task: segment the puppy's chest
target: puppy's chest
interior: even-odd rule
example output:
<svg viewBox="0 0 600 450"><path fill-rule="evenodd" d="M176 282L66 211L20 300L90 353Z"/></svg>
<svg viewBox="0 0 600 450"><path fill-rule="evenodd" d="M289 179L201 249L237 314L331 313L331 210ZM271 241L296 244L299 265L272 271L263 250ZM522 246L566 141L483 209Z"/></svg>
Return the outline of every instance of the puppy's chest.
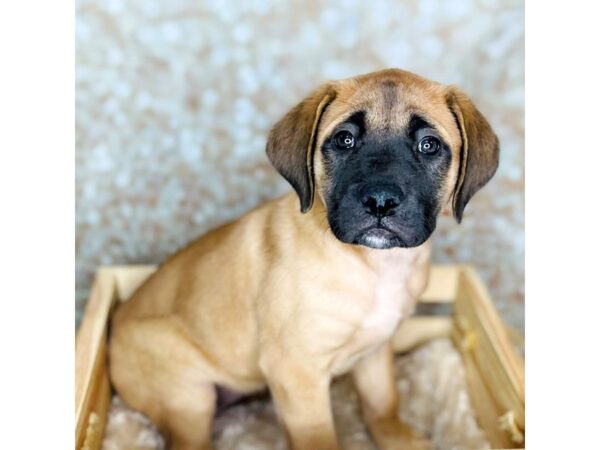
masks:
<svg viewBox="0 0 600 450"><path fill-rule="evenodd" d="M342 318L353 324L344 333L339 335L340 341L337 354L333 358L333 370L335 374L343 373L353 366L356 361L389 339L396 329L400 321L411 314L416 303L416 299L410 293L407 286L410 275L395 272L379 277L368 297L357 297L348 299L349 301L362 306L355 309L348 308Z"/></svg>
<svg viewBox="0 0 600 450"><path fill-rule="evenodd" d="M388 335L392 333L397 325L399 320L405 315L409 313L410 307L412 302L406 288L406 283L402 280L387 278L379 281L375 287L370 307L366 309L364 316L358 321L359 334L363 334L368 335L372 333L376 335Z"/></svg>

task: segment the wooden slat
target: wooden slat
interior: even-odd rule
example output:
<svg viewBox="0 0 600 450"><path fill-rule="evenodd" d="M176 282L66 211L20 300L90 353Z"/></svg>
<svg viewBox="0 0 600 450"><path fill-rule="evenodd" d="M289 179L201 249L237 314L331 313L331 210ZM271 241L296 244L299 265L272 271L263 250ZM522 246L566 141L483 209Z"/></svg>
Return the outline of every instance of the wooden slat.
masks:
<svg viewBox="0 0 600 450"><path fill-rule="evenodd" d="M453 323L451 318L446 316L414 316L405 320L398 329L392 339L392 345L395 352L400 353L409 351L419 346L432 339L442 337L449 337L452 331Z"/></svg>
<svg viewBox="0 0 600 450"><path fill-rule="evenodd" d="M525 420L524 411L524 399L522 393L523 387L518 384L508 368L502 361L503 359L494 343L494 339L488 334L482 331L484 326L473 321L473 327L477 336L477 347L473 353L474 359L482 370L485 370L487 383L495 390L495 395L500 405L504 407L503 413L509 410L513 410L515 414L515 420L519 427L523 429Z"/></svg>
<svg viewBox="0 0 600 450"><path fill-rule="evenodd" d="M470 352L466 352L462 354L466 375L470 401L477 414L478 423L484 431L490 444L494 449L513 448L515 444L507 433L501 430L498 425L498 417L503 413L497 404L493 392L490 391L483 378ZM454 338L456 345L460 346L462 336L458 333Z"/></svg>
<svg viewBox="0 0 600 450"><path fill-rule="evenodd" d="M151 265L137 265L135 266L113 266L110 270L114 273L116 284L117 295L118 301L126 301L134 292L150 275L156 271L157 266Z"/></svg>
<svg viewBox="0 0 600 450"><path fill-rule="evenodd" d="M471 267L464 267L461 271L454 308L455 314L455 341L463 356L468 373L469 382L479 393L472 396L477 413L487 434L495 439L495 447L505 447L516 443L498 440L497 435L509 435L503 431L499 431L498 418L507 412L512 410L515 424L519 430L524 431L525 427L524 404L524 375L523 360L516 352L510 340L503 323L495 309L487 291ZM487 400L483 403L473 396L479 395L486 397L483 393L484 387L493 401Z"/></svg>
<svg viewBox="0 0 600 450"><path fill-rule="evenodd" d="M420 301L427 303L442 303L453 302L455 298L458 281L460 266L454 265L431 265L428 284L424 292L421 296Z"/></svg>
<svg viewBox="0 0 600 450"><path fill-rule="evenodd" d="M520 399L524 402L524 364L523 360L517 353L504 324L493 304L490 296L483 283L472 267L466 266L463 271L461 279L465 281L466 292L473 305L477 310L477 315L482 327L485 327L485 335L491 345L495 350L494 354L505 370L507 375L510 379L512 385L518 394Z"/></svg>
<svg viewBox="0 0 600 450"><path fill-rule="evenodd" d="M100 450L102 445L111 397L110 394L110 386L108 372L105 367L101 372L98 377L99 382L97 392L93 398L95 399L89 413L81 447L77 446L76 448L82 450Z"/></svg>
<svg viewBox="0 0 600 450"><path fill-rule="evenodd" d="M76 439L77 449L82 444L85 437L90 411L98 405L108 401L109 391L102 389L102 375L106 370L106 338L108 317L115 297L115 286L113 273L108 269L100 269L97 274L86 309L84 317L82 321L76 338L75 361L75 398L76 420Z"/></svg>

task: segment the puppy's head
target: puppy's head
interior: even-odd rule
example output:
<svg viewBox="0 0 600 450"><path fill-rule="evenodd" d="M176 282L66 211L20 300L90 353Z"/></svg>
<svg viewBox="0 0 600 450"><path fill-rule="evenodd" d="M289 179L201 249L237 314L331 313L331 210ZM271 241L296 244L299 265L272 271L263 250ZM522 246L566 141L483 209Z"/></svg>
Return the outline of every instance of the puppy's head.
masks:
<svg viewBox="0 0 600 450"><path fill-rule="evenodd" d="M489 124L465 94L456 88L435 83L405 71L390 69L324 85L291 110L270 132L266 152L275 167L295 189L299 197L302 213L310 210L316 197L325 205L329 226L339 241L376 248L413 247L424 243L434 231L438 214L446 206L451 208L457 221L461 221L464 209L469 200L492 176L497 168L499 151L498 141Z"/></svg>

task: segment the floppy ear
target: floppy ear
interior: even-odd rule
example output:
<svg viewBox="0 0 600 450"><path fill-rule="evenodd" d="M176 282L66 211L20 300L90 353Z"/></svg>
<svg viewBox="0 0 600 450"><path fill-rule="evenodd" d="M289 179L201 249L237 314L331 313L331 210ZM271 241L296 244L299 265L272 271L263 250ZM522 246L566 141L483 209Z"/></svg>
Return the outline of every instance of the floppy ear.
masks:
<svg viewBox="0 0 600 450"><path fill-rule="evenodd" d="M460 223L466 205L476 192L488 182L494 174L498 166L499 156L499 142L490 125L468 97L460 90L454 87L450 87L446 98L448 105L456 120L461 136L461 147L459 172L453 196L453 209L456 220Z"/></svg>
<svg viewBox="0 0 600 450"><path fill-rule="evenodd" d="M269 134L266 151L271 162L277 170L292 186L300 197L301 212L305 213L311 209L314 198L314 181L313 158L317 137L318 126L322 113L335 97L335 93L331 85L327 84L317 90L286 114L271 130Z"/></svg>

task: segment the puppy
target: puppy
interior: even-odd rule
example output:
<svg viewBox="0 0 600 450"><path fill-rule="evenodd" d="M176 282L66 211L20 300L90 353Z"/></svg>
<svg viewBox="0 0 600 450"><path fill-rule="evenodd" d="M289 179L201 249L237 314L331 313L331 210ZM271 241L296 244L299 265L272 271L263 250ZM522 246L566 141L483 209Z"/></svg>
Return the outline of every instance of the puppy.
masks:
<svg viewBox="0 0 600 450"><path fill-rule="evenodd" d="M350 371L361 400L363 416L380 449L425 448L427 442L402 423L397 416L398 396L394 383L390 338L404 318L410 315L427 282L431 235L441 210L448 209L459 223L468 200L495 174L500 148L490 125L463 92L401 70L389 69L323 85L295 107L271 129L266 150L273 165L296 191L262 205L235 221L211 231L167 260L115 313L110 340L110 373L116 390L130 407L146 413L165 435L172 449L209 449L218 387L244 394L269 388L292 450L339 449L331 411L329 388L332 378Z"/></svg>

